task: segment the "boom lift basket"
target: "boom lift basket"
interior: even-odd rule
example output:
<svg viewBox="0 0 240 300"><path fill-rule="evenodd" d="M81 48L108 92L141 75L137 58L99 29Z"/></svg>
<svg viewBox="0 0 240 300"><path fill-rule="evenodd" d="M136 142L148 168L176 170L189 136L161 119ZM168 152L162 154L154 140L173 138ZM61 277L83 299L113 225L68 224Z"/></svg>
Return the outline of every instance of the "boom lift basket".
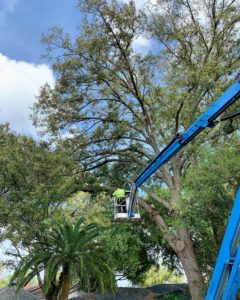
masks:
<svg viewBox="0 0 240 300"><path fill-rule="evenodd" d="M134 215L133 217L129 217L128 213L128 209L130 197L130 191L126 191L125 194L125 198L121 199L114 197L114 221L119 221L117 222L126 221L135 221L140 219L140 215L139 210L138 200L136 200L135 210Z"/></svg>

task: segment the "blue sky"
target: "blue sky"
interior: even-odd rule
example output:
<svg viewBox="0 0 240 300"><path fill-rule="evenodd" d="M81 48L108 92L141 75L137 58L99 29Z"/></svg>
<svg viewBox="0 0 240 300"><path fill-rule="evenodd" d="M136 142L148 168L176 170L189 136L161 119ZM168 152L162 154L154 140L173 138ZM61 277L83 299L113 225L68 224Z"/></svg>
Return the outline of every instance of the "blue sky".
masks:
<svg viewBox="0 0 240 300"><path fill-rule="evenodd" d="M43 63L40 57L44 52L44 48L40 41L41 35L47 32L49 28L57 25L63 27L66 31L76 35L76 26L80 23L81 17L80 12L76 6L77 2L76 0L0 0L0 52L11 59L22 60L32 63Z"/></svg>

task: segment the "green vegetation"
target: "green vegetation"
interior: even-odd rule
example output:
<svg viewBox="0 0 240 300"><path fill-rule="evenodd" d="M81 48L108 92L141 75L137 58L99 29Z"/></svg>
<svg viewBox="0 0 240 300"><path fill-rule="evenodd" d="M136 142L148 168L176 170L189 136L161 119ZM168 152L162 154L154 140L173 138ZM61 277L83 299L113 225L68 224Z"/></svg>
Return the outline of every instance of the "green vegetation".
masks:
<svg viewBox="0 0 240 300"><path fill-rule="evenodd" d="M8 276L6 277L4 277L0 278L0 288L2 288L7 287L10 281L10 277Z"/></svg>
<svg viewBox="0 0 240 300"><path fill-rule="evenodd" d="M113 287L111 272L118 272L138 285L151 278L151 272L161 256L164 266L170 271L179 274L184 270L188 280L192 300L204 299L205 283L210 277L239 181L239 122L236 120L203 133L187 147L161 168L143 187L145 194L140 200L142 219L138 224L113 224L111 194L115 187L128 188L134 177L175 135L188 127L239 75L239 32L240 10L235 1L161 1L144 12L137 10L133 1L128 3L100 0L78 1L83 18L78 36L73 39L60 28L54 28L42 38L56 76L56 85L52 89L48 84L42 87L37 98L32 115L34 122L48 137L47 142L40 138L36 141L29 137L12 133L6 125L0 125L0 212L1 240L10 239L15 250L9 253L20 261L15 274L21 286L35 274L44 290L48 290L47 299L52 300L62 293L66 297L67 283L73 282L88 290L98 288L104 291L107 286ZM57 263L59 250L70 244L72 248L80 246L72 240L81 228L98 228L90 224L97 222L101 227L98 238L106 260L99 264L99 270L90 269L85 278L76 265L83 266L78 251L69 259L69 274L64 273L56 278L62 262ZM136 41L140 36L156 46L154 51L144 54L135 51ZM16 262L9 260L6 265L16 268ZM101 272L107 272L106 281L102 281ZM43 282L39 274L40 269L45 271ZM85 222L80 226L78 220L83 217ZM164 280L158 277L153 282ZM98 250L98 245L90 250ZM50 258L52 264L46 265Z"/></svg>
<svg viewBox="0 0 240 300"><path fill-rule="evenodd" d="M145 279L142 285L144 287L148 287L156 284L163 283L182 283L184 282L184 278L183 276L172 272L165 268L161 268L153 267L148 271L147 271L145 275Z"/></svg>
<svg viewBox="0 0 240 300"><path fill-rule="evenodd" d="M188 300L192 299L188 296L190 295L167 295L169 296L162 296L164 297L160 296L162 297L158 299L160 300Z"/></svg>
<svg viewBox="0 0 240 300"><path fill-rule="evenodd" d="M81 287L87 291L92 291L99 288L101 292L105 292L108 287L115 289L115 280L113 275L106 263L102 245L98 243L99 233L99 227L93 224L85 225L81 219L75 224L59 224L51 229L49 232L45 232L41 239L37 242L33 244L33 248L28 256L24 257L20 263L12 278L12 282L17 281L19 289L36 275L45 269L43 288L48 298L57 299L59 294L60 300L67 300L69 287L73 282L74 275L77 277ZM59 278L57 278L58 272L60 272Z"/></svg>
<svg viewBox="0 0 240 300"><path fill-rule="evenodd" d="M142 274L155 262L153 258L156 253L149 253L147 248L157 247L157 241L143 232L144 228L139 224L133 228L131 224L113 224L113 207L109 205L109 196L103 193L92 196L85 192L77 192L86 182L90 185L94 178L92 174L82 176L82 170L71 158L67 152L56 149L52 150L47 143L38 143L25 136L18 136L10 132L7 126L1 126L1 138L3 142L1 146L1 188L2 194L0 203L1 209L1 224L5 231L1 234L2 239L8 239L12 241L15 250L9 251L13 258L18 257L21 261L21 269L25 260L33 258L41 259L38 253L53 254L52 247L56 244L47 239L53 229L60 223L75 224L80 217L84 217L86 225L97 221L103 228L100 232L100 239L104 245L103 250L108 260L108 264L111 268L123 274L137 283L141 281ZM48 300L55 299L60 290L59 284L52 284L46 295ZM19 271L21 284L27 283L34 273L30 273L28 277ZM87 289L76 273L73 277L73 283L79 283L82 288ZM15 268L15 260L11 259L3 263L9 267ZM39 264L39 269L35 270L37 275L45 268L45 264ZM46 293L44 281L38 276L39 283ZM22 248L29 253L26 259ZM92 282L91 290L94 289L94 282ZM45 245L47 247L42 250L41 245ZM121 240L121 249L119 246Z"/></svg>

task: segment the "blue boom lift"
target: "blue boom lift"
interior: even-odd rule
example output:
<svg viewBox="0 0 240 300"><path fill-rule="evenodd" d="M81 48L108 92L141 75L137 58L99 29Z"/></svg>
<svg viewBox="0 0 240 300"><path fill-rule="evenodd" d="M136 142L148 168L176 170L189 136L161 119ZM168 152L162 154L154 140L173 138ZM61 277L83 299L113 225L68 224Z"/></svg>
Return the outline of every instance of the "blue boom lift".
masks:
<svg viewBox="0 0 240 300"><path fill-rule="evenodd" d="M213 127L221 121L224 121L240 115L240 112L229 115L219 120L216 119L240 97L240 80L238 80L218 99L182 134L177 134L171 142L153 159L137 177L133 182L130 199L128 207L128 215L129 219L134 218L134 211L137 198L137 189L158 169L167 162L206 127ZM218 257L206 297L206 300L214 300L227 299L231 300L235 299L240 283L240 208L240 190L239 190L230 218Z"/></svg>

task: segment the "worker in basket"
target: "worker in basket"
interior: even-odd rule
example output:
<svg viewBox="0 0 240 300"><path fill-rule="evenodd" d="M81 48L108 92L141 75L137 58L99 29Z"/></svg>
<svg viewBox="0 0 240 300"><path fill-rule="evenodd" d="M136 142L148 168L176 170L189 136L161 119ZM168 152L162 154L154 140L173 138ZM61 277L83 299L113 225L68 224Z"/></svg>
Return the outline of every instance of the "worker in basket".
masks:
<svg viewBox="0 0 240 300"><path fill-rule="evenodd" d="M120 188L118 188L114 191L113 195L117 200L117 212L120 213L126 213L127 211L126 207L126 203L125 190Z"/></svg>

